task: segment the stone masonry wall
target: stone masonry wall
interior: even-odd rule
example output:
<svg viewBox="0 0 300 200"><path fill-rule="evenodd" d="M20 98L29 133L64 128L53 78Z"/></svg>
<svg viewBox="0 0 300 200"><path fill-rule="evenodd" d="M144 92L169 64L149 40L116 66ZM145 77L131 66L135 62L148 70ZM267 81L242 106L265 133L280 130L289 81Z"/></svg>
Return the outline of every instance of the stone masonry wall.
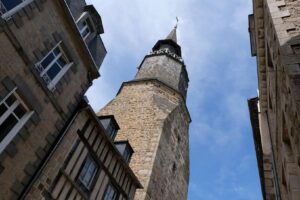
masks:
<svg viewBox="0 0 300 200"><path fill-rule="evenodd" d="M276 165L282 199L295 200L299 198L300 194L300 160L299 135L300 127L299 104L300 100L299 96L300 92L300 61L299 57L300 51L300 26L299 22L300 14L300 2L293 0L265 0L264 3L265 51L267 68L266 68L268 104L267 112L269 117L270 129L273 141L273 147L275 155ZM267 198L272 199L272 197Z"/></svg>
<svg viewBox="0 0 300 200"><path fill-rule="evenodd" d="M0 51L0 100L6 96L14 87L18 87L18 93L34 114L0 156L0 197L4 200L17 198L28 183L30 179L64 125L67 119L72 113L86 90L89 86L89 81L87 75L86 58L81 54L82 50L78 42L78 38L72 31L60 6L59 1L41 0L35 0L29 5L21 10L10 20L5 24L0 24L0 42L1 46ZM35 72L34 64L42 59L53 46L59 41L63 41L68 55L73 62L73 66L69 70L63 77L57 85L57 89L53 93L47 90L44 83Z"/></svg>
<svg viewBox="0 0 300 200"><path fill-rule="evenodd" d="M188 128L188 123L184 115L182 115L183 111L180 105L171 112L167 118L164 123L163 131L158 148L150 180L149 187L148 191L152 199L175 199L182 200L187 199L188 184L189 178L189 169Z"/></svg>
<svg viewBox="0 0 300 200"><path fill-rule="evenodd" d="M140 69L137 73L135 79L151 78L155 78L163 82L171 87L175 89L179 89L180 76L181 74L182 68L182 64L179 62L165 55L156 55L154 56L146 57L140 67Z"/></svg>
<svg viewBox="0 0 300 200"><path fill-rule="evenodd" d="M189 117L186 111L185 103L179 94L171 89L156 81L143 81L139 82L134 82L126 83L121 89L120 93L107 105L97 115L114 115L120 127L116 140L128 140L132 146L134 151L130 164L130 166L141 182L144 188L143 190L137 191L135 199L139 200L148 199L167 199L173 200L186 198L189 172L188 141L188 131Z"/></svg>

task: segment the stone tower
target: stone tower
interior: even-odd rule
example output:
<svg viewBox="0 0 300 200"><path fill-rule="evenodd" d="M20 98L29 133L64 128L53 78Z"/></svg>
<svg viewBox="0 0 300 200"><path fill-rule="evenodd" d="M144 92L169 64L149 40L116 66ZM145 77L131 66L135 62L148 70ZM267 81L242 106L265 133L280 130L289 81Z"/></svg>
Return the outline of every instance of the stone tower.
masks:
<svg viewBox="0 0 300 200"><path fill-rule="evenodd" d="M181 48L177 43L176 26L167 37L166 39L158 41L153 48L151 53L144 58L134 79L123 83L116 97L97 114L100 115L114 115L120 126L120 130L115 140L128 140L133 147L134 153L131 159L130 166L138 177L144 188L140 190L136 193L135 199L142 200L161 200L182 200L187 198L188 185L189 179L189 138L188 131L191 120L186 104L186 96L189 79L184 63L181 57Z"/></svg>

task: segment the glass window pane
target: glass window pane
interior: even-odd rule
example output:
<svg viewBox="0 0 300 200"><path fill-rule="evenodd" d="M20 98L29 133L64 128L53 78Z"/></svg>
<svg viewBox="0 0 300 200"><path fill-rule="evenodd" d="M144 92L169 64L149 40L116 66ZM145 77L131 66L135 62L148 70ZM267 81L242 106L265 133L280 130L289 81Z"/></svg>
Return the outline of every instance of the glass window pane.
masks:
<svg viewBox="0 0 300 200"><path fill-rule="evenodd" d="M94 162L88 157L85 162L84 165L81 170L78 178L81 183L82 184L87 188L85 189L90 189L91 184L97 169L97 168Z"/></svg>
<svg viewBox="0 0 300 200"><path fill-rule="evenodd" d="M86 173L83 181L85 184L85 186L89 187L89 183L91 182L92 176L93 175L91 171L87 171L87 173Z"/></svg>
<svg viewBox="0 0 300 200"><path fill-rule="evenodd" d="M125 161L128 161L130 156L130 152L128 148L129 147L126 147L123 154L123 159L124 157Z"/></svg>
<svg viewBox="0 0 300 200"><path fill-rule="evenodd" d="M116 131L116 130L113 124L112 125L112 121L108 126L106 130L108 135L111 139L115 137Z"/></svg>
<svg viewBox="0 0 300 200"><path fill-rule="evenodd" d="M87 28L81 33L83 34L81 34L83 38L86 37L89 33L89 29Z"/></svg>
<svg viewBox="0 0 300 200"><path fill-rule="evenodd" d="M1 104L0 107L0 116L1 116L7 111L7 107L3 104Z"/></svg>
<svg viewBox="0 0 300 200"><path fill-rule="evenodd" d="M82 23L78 23L78 27L80 31L84 28L85 24L86 23L80 22Z"/></svg>
<svg viewBox="0 0 300 200"><path fill-rule="evenodd" d="M20 119L25 115L26 111L26 109L22 106L24 105L19 104L15 109L13 112L16 114L19 119Z"/></svg>
<svg viewBox="0 0 300 200"><path fill-rule="evenodd" d="M109 185L106 190L104 198L104 200L115 200L117 197L117 190L111 185Z"/></svg>
<svg viewBox="0 0 300 200"><path fill-rule="evenodd" d="M9 115L6 119L0 126L0 141L2 141L5 136L10 132L13 127L17 124L18 120L11 114L12 115Z"/></svg>
<svg viewBox="0 0 300 200"><path fill-rule="evenodd" d="M54 63L47 72L47 74L51 80L53 80L57 74L61 71L61 69L57 63Z"/></svg>
<svg viewBox="0 0 300 200"><path fill-rule="evenodd" d="M7 11L8 11L15 7L19 4L22 3L22 0L1 0L1 1L5 7Z"/></svg>
<svg viewBox="0 0 300 200"><path fill-rule="evenodd" d="M15 98L14 94L12 94L4 101L9 105L7 106L11 106L16 100L16 96Z"/></svg>
<svg viewBox="0 0 300 200"><path fill-rule="evenodd" d="M60 57L57 62L58 62L61 67L64 67L67 63L66 59L64 57Z"/></svg>
<svg viewBox="0 0 300 200"><path fill-rule="evenodd" d="M55 57L54 57L53 53L51 53L42 61L41 65L42 65L44 69L53 61Z"/></svg>

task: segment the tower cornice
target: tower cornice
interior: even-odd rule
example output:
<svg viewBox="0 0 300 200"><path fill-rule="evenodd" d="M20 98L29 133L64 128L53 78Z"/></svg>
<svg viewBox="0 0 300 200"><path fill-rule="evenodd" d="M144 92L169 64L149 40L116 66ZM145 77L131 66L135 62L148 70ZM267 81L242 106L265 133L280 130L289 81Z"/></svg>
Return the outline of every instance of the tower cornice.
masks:
<svg viewBox="0 0 300 200"><path fill-rule="evenodd" d="M179 63L182 64L183 68L183 72L187 80L188 81L189 81L189 77L186 69L186 66L183 59L180 60L176 58L172 55L164 51L158 51L160 52L152 53L152 52L144 57L144 58L141 63L138 67L138 69L140 69L144 62L147 58L152 57L164 55L173 60L174 60Z"/></svg>
<svg viewBox="0 0 300 200"><path fill-rule="evenodd" d="M184 109L188 117L188 122L191 123L192 121L189 111L186 105L186 100L184 96L177 90L173 88L161 81L157 79L153 78L144 78L142 79L135 79L130 81L124 82L122 84L120 88L117 93L117 95L121 92L124 86L132 84L137 83L151 82L156 83L165 87L169 90L173 92L175 94L179 96L183 103L184 107Z"/></svg>

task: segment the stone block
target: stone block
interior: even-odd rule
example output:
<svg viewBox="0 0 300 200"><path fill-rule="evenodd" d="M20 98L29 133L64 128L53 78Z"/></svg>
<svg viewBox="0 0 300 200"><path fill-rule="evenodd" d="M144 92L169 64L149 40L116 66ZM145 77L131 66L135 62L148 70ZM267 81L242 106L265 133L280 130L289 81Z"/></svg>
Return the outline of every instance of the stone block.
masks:
<svg viewBox="0 0 300 200"><path fill-rule="evenodd" d="M4 168L1 164L0 167L0 176L3 171L4 171Z"/></svg>
<svg viewBox="0 0 300 200"><path fill-rule="evenodd" d="M5 148L5 152L11 157L14 157L16 155L18 151L16 146L14 145L16 144L11 143Z"/></svg>
<svg viewBox="0 0 300 200"><path fill-rule="evenodd" d="M63 127L64 124L63 123L61 120L57 120L55 124L56 129L59 131L61 131Z"/></svg>
<svg viewBox="0 0 300 200"><path fill-rule="evenodd" d="M32 8L28 5L23 8L23 9L28 19L32 19L34 16L34 14Z"/></svg>
<svg viewBox="0 0 300 200"><path fill-rule="evenodd" d="M15 87L15 85L13 81L8 77L6 77L1 81L4 86L8 91L12 91Z"/></svg>
<svg viewBox="0 0 300 200"><path fill-rule="evenodd" d="M56 44L52 43L49 39L47 39L43 42L44 44L44 45L48 51L51 51L52 49Z"/></svg>
<svg viewBox="0 0 300 200"><path fill-rule="evenodd" d="M46 138L46 139L49 144L53 144L55 140L55 136L52 134L48 134Z"/></svg>
<svg viewBox="0 0 300 200"><path fill-rule="evenodd" d="M43 159L46 155L46 153L44 149L40 147L36 150L35 154L39 157L37 158Z"/></svg>
<svg viewBox="0 0 300 200"><path fill-rule="evenodd" d="M14 15L13 15L12 19L17 28L21 28L23 25L23 21L21 17L22 16L20 16L16 14Z"/></svg>
<svg viewBox="0 0 300 200"><path fill-rule="evenodd" d="M14 80L18 88L18 92L26 99L23 100L35 110L38 114L42 112L43 108L37 97L33 93L33 92L24 79L19 75L17 75ZM37 116L33 116L34 119Z"/></svg>
<svg viewBox="0 0 300 200"><path fill-rule="evenodd" d="M33 53L37 60L37 61L41 61L43 57L43 56L42 52L38 49L34 49L36 50L33 50Z"/></svg>
<svg viewBox="0 0 300 200"><path fill-rule="evenodd" d="M52 36L56 42L57 43L62 40L62 38L60 34L56 31L55 30L52 34Z"/></svg>
<svg viewBox="0 0 300 200"><path fill-rule="evenodd" d="M0 101L6 97L9 93L10 92L5 89L2 89L0 92Z"/></svg>
<svg viewBox="0 0 300 200"><path fill-rule="evenodd" d="M2 163L5 159L7 157L7 153L4 151L0 153L0 163Z"/></svg>
<svg viewBox="0 0 300 200"><path fill-rule="evenodd" d="M23 128L19 131L19 135L24 141L28 139L29 135L29 132L24 128Z"/></svg>
<svg viewBox="0 0 300 200"><path fill-rule="evenodd" d="M31 179L31 176L25 175L26 176L22 179L21 183L24 185L27 185Z"/></svg>
<svg viewBox="0 0 300 200"><path fill-rule="evenodd" d="M24 188L24 186L20 181L16 180L13 185L12 184L11 190L17 194L20 194Z"/></svg>
<svg viewBox="0 0 300 200"><path fill-rule="evenodd" d="M13 139L12 141L16 146L18 144L21 139L21 138L18 133Z"/></svg>
<svg viewBox="0 0 300 200"><path fill-rule="evenodd" d="M38 125L40 121L40 119L39 115L35 112L31 117L30 119L34 125Z"/></svg>
<svg viewBox="0 0 300 200"><path fill-rule="evenodd" d="M35 173L36 167L31 163L27 163L24 169L24 171L27 175L31 176Z"/></svg>
<svg viewBox="0 0 300 200"><path fill-rule="evenodd" d="M39 11L43 11L44 8L43 3L41 0L34 0L35 5L36 3L36 7L37 7Z"/></svg>

